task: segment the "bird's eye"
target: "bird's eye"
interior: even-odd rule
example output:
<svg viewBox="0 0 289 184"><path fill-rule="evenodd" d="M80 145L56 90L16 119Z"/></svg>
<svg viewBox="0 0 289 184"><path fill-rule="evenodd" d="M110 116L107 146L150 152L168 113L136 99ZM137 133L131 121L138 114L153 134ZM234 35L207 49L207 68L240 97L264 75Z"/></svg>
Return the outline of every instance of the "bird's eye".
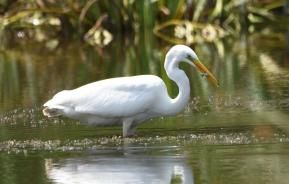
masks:
<svg viewBox="0 0 289 184"><path fill-rule="evenodd" d="M192 56L188 54L186 58L193 62L194 60Z"/></svg>

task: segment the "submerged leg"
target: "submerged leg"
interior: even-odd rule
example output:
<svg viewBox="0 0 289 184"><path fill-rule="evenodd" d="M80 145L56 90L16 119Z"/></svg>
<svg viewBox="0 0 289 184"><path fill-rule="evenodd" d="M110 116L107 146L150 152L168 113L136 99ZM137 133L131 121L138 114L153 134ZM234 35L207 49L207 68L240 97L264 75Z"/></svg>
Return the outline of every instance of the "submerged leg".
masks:
<svg viewBox="0 0 289 184"><path fill-rule="evenodd" d="M134 135L136 130L136 125L134 123L133 119L124 119L123 122L123 137L130 137Z"/></svg>

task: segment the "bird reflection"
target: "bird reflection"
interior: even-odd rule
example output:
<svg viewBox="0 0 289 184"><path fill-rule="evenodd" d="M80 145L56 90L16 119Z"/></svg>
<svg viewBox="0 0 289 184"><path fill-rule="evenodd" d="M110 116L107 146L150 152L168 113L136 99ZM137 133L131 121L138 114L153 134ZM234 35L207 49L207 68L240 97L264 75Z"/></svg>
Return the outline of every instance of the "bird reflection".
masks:
<svg viewBox="0 0 289 184"><path fill-rule="evenodd" d="M167 184L167 183L192 184L193 182L192 169L185 163L185 159L183 157L158 155L128 154L130 155L115 152L112 154L91 154L87 156L74 158L68 158L55 161L51 159L45 159L45 166L48 178L57 183L64 184L71 184L75 183L90 184L92 183L97 184L117 184L128 183L141 184L154 183L158 184L162 183Z"/></svg>

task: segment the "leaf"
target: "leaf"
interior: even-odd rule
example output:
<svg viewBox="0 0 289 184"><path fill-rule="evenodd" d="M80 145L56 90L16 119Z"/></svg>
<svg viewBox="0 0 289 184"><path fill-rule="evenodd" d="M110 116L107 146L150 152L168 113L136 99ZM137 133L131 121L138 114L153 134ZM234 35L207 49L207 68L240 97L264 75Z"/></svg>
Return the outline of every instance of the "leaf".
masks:
<svg viewBox="0 0 289 184"><path fill-rule="evenodd" d="M223 0L216 0L216 4L214 9L209 18L210 21L221 15L223 8Z"/></svg>
<svg viewBox="0 0 289 184"><path fill-rule="evenodd" d="M204 10L205 6L207 1L205 0L201 0L197 1L196 7L193 17L193 21L197 22L198 21L202 11Z"/></svg>
<svg viewBox="0 0 289 184"><path fill-rule="evenodd" d="M274 19L274 15L269 12L269 11L264 8L259 8L251 6L249 6L248 9L250 12L257 14L261 16L269 19L272 20Z"/></svg>

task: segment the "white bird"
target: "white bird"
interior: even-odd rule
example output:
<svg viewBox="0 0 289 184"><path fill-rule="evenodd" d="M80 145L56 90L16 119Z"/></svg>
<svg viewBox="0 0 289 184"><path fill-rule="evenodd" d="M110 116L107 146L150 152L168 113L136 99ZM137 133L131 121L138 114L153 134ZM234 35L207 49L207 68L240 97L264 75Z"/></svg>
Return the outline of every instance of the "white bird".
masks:
<svg viewBox="0 0 289 184"><path fill-rule="evenodd" d="M65 90L58 93L51 99L44 104L43 114L48 117L63 116L85 122L89 124L102 125L123 124L123 137L133 136L135 132L137 125L144 121L155 117L175 115L184 110L190 99L190 85L188 77L183 70L179 69L179 62L185 62L195 67L207 77L213 84L218 85L216 78L211 73L200 61L194 51L190 48L184 45L176 45L171 48L166 55L165 60L164 67L169 78L177 84L179 91L177 97L172 99L168 94L166 86L162 79L157 76L151 75L142 75L107 79L91 83L72 90Z"/></svg>

